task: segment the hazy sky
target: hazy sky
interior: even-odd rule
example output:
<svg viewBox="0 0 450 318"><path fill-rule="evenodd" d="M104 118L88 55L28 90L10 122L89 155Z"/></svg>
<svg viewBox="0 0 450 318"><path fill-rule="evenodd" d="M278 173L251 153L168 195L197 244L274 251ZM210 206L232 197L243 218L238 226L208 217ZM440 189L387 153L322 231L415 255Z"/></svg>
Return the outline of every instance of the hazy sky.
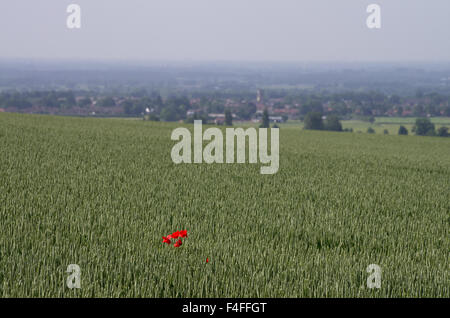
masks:
<svg viewBox="0 0 450 318"><path fill-rule="evenodd" d="M239 60L274 61L450 61L450 0L444 0L37 0L1 0L0 5L0 57L39 58L55 58L169 60ZM81 29L67 29L66 24L66 7L72 3L80 4L82 10ZM368 29L366 25L366 7L372 3L380 4L382 24L381 29Z"/></svg>

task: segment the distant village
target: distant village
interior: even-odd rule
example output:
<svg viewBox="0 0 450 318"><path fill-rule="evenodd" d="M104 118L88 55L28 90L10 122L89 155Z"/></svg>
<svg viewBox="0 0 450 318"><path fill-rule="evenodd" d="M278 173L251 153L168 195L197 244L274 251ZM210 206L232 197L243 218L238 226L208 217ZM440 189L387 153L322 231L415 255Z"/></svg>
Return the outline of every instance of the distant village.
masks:
<svg viewBox="0 0 450 318"><path fill-rule="evenodd" d="M226 111L231 113L233 121L243 121L260 122L266 109L271 123L277 123L301 119L308 113L317 112L325 116L333 114L342 118L384 116L400 117L417 116L425 117L450 116L450 104L449 97L435 93L423 94L419 92L414 96L408 97L401 97L396 95L388 96L381 93L373 92L320 93L276 94L258 88L253 94L247 94L228 96L201 95L193 96L171 96L163 98L157 93L123 96L103 96L90 92L54 91L6 92L0 93L0 112L16 112L27 113L103 117L116 116L140 117L150 120L173 121L191 121L195 119L201 119L207 122L217 124L224 124Z"/></svg>

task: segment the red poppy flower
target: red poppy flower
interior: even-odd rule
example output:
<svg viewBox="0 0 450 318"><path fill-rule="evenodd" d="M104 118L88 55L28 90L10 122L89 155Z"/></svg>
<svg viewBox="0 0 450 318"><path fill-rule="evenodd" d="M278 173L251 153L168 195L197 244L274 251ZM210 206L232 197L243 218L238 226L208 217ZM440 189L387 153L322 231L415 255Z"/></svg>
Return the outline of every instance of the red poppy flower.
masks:
<svg viewBox="0 0 450 318"><path fill-rule="evenodd" d="M179 237L180 236L180 232L179 231L175 231L177 232L172 233L171 237L175 239Z"/></svg>
<svg viewBox="0 0 450 318"><path fill-rule="evenodd" d="M171 244L171 241L169 237L164 237L163 235L162 239L163 237L163 243Z"/></svg>
<svg viewBox="0 0 450 318"><path fill-rule="evenodd" d="M169 234L168 236L167 234L167 239L169 239L169 241L172 237L173 236Z"/></svg>
<svg viewBox="0 0 450 318"><path fill-rule="evenodd" d="M207 259L206 257L206 263L210 262L209 261L208 257Z"/></svg>
<svg viewBox="0 0 450 318"><path fill-rule="evenodd" d="M174 247L178 247L182 245L182 242L180 238L174 245Z"/></svg>
<svg viewBox="0 0 450 318"><path fill-rule="evenodd" d="M181 237L187 237L187 230L181 230L183 231L179 231L180 238Z"/></svg>

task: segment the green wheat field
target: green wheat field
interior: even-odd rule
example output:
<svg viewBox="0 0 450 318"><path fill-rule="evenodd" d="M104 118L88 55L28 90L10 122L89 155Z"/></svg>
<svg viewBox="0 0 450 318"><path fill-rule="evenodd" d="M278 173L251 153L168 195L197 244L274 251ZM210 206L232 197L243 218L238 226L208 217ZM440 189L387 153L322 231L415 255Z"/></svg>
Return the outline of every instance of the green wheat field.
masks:
<svg viewBox="0 0 450 318"><path fill-rule="evenodd" d="M449 297L450 138L305 131L295 124L280 128L280 170L274 175L260 175L260 164L173 164L170 154L174 141L169 140L172 130L184 124L151 122L138 120L58 117L1 113L0 122L0 297ZM366 267L375 263L382 268L381 289L368 289ZM69 289L66 285L68 264L78 264L81 269L81 289ZM186 228L189 236L178 249L162 243L162 236Z"/></svg>

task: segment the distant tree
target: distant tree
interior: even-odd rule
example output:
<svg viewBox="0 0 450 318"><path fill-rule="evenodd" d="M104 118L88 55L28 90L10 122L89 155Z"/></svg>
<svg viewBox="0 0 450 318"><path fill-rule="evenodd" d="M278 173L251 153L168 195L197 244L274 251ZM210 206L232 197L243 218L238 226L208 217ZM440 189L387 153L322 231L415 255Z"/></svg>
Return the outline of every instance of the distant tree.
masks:
<svg viewBox="0 0 450 318"><path fill-rule="evenodd" d="M148 120L153 121L160 121L160 118L155 114L148 114L150 115L146 115L146 118L148 118ZM143 118L145 119L145 117Z"/></svg>
<svg viewBox="0 0 450 318"><path fill-rule="evenodd" d="M428 130L425 136L436 136L436 131L433 129L429 129L431 130Z"/></svg>
<svg viewBox="0 0 450 318"><path fill-rule="evenodd" d="M448 137L450 136L448 132L448 127L445 127L444 126L440 127L437 131L437 136L442 137Z"/></svg>
<svg viewBox="0 0 450 318"><path fill-rule="evenodd" d="M163 104L163 101L160 95L158 94L155 100L155 105L160 106L164 105Z"/></svg>
<svg viewBox="0 0 450 318"><path fill-rule="evenodd" d="M446 106L443 111L444 115L445 116L450 117L450 105L449 106ZM449 103L448 101L449 105L450 103L450 101Z"/></svg>
<svg viewBox="0 0 450 318"><path fill-rule="evenodd" d="M101 107L113 107L117 105L112 97L105 97L103 98L102 98L97 101L97 105Z"/></svg>
<svg viewBox="0 0 450 318"><path fill-rule="evenodd" d="M135 103L133 107L133 111L132 111L134 115L143 115L143 114L145 111L145 107L141 104L139 103Z"/></svg>
<svg viewBox="0 0 450 318"><path fill-rule="evenodd" d="M265 108L263 113L262 122L260 126L262 128L269 128L270 124L268 123L270 123L269 116L267 108Z"/></svg>
<svg viewBox="0 0 450 318"><path fill-rule="evenodd" d="M194 122L195 119L196 121L196 118L193 118L196 116L188 116L188 117L184 119L184 123L191 124L195 123Z"/></svg>
<svg viewBox="0 0 450 318"><path fill-rule="evenodd" d="M390 134L388 133L390 132L386 129L384 129L383 133L386 135Z"/></svg>
<svg viewBox="0 0 450 318"><path fill-rule="evenodd" d="M435 125L427 118L417 118L416 121L414 128L416 135L425 136L431 136L435 135Z"/></svg>
<svg viewBox="0 0 450 318"><path fill-rule="evenodd" d="M208 113L221 113L225 112L225 108L224 103L218 100L215 100L211 101L207 101L209 102L205 105Z"/></svg>
<svg viewBox="0 0 450 318"><path fill-rule="evenodd" d="M305 116L304 123L304 129L313 130L322 130L324 127L322 119L322 114L318 112L310 112Z"/></svg>
<svg viewBox="0 0 450 318"><path fill-rule="evenodd" d="M181 118L179 112L178 114L178 110L173 106L168 106L163 108L160 114L160 118L164 121L176 121L180 119Z"/></svg>
<svg viewBox="0 0 450 318"><path fill-rule="evenodd" d="M144 113L145 109L144 105L143 105L139 102L134 102L130 100L125 100L125 101L121 103L121 105L124 109L124 113L128 115L141 115Z"/></svg>
<svg viewBox="0 0 450 318"><path fill-rule="evenodd" d="M125 100L121 105L122 105L124 109L124 113L128 115L132 115L134 110L133 108L134 108L133 102L129 100Z"/></svg>
<svg viewBox="0 0 450 318"><path fill-rule="evenodd" d="M322 113L323 109L323 106L321 101L315 98L311 98L313 99L310 99L300 107L300 114L303 115L313 112Z"/></svg>
<svg viewBox="0 0 450 318"><path fill-rule="evenodd" d="M413 112L414 116L423 116L425 113L424 107L421 105L415 105L413 108Z"/></svg>
<svg viewBox="0 0 450 318"><path fill-rule="evenodd" d="M370 127L367 129L367 133L372 134L376 133L375 132L375 130L371 127Z"/></svg>
<svg viewBox="0 0 450 318"><path fill-rule="evenodd" d="M75 106L76 104L76 99L74 93L71 91L69 91L65 93L66 101L65 101L68 106L71 107Z"/></svg>
<svg viewBox="0 0 450 318"><path fill-rule="evenodd" d="M22 97L15 95L5 101L4 102L5 106L8 107L16 107L20 109L23 109L32 107L32 105L29 101ZM51 106L53 107L59 107L59 105L55 100L55 104Z"/></svg>
<svg viewBox="0 0 450 318"><path fill-rule="evenodd" d="M92 103L91 99L89 97L85 97L83 98L78 101L78 105L79 107L83 107L90 106Z"/></svg>
<svg viewBox="0 0 450 318"><path fill-rule="evenodd" d="M58 108L61 106L55 93L53 92L49 92L45 97L44 95L40 101L40 104L45 107Z"/></svg>
<svg viewBox="0 0 450 318"><path fill-rule="evenodd" d="M201 120L203 124L209 123L208 122L208 116L206 114L202 114L196 113L192 116L190 116L185 119L184 122L187 123L193 124L195 120Z"/></svg>
<svg viewBox="0 0 450 318"><path fill-rule="evenodd" d="M445 101L445 97L440 95L439 93L433 92L428 95L428 96L430 99L430 104L434 106L438 106L443 102Z"/></svg>
<svg viewBox="0 0 450 318"><path fill-rule="evenodd" d="M138 100L137 101L135 104L136 109L139 109L139 112L144 112L146 108L153 109L157 108L155 107L153 107L153 102L151 98L147 97L143 97Z"/></svg>
<svg viewBox="0 0 450 318"><path fill-rule="evenodd" d="M401 103L401 97L397 95L393 94L395 95L390 96L389 100L391 104L395 104L393 105Z"/></svg>
<svg viewBox="0 0 450 318"><path fill-rule="evenodd" d="M71 90L70 90L66 92L58 92L57 95L57 99L61 100L60 106L63 108L71 108L76 105L76 101L75 96Z"/></svg>
<svg viewBox="0 0 450 318"><path fill-rule="evenodd" d="M402 125L399 127L398 134L401 135L408 135L408 131L407 128Z"/></svg>
<svg viewBox="0 0 450 318"><path fill-rule="evenodd" d="M163 100L162 99L160 95L158 94L154 100L153 98L153 105L155 109L158 113L161 111L164 106Z"/></svg>
<svg viewBox="0 0 450 318"><path fill-rule="evenodd" d="M228 109L226 110L225 111L225 124L228 126L232 126L232 120L233 120L231 111Z"/></svg>
<svg viewBox="0 0 450 318"><path fill-rule="evenodd" d="M166 121L176 121L181 120L186 118L186 114L187 110L191 108L189 100L185 97L179 97L175 96L168 99L165 103L160 113L161 120Z"/></svg>
<svg viewBox="0 0 450 318"><path fill-rule="evenodd" d="M329 117L328 115L325 121L324 128L325 130L336 131L342 131L342 126L337 116L335 115L330 115Z"/></svg>
<svg viewBox="0 0 450 318"><path fill-rule="evenodd" d="M250 102L247 105L239 107L236 112L237 116L242 119L247 120L251 119L251 117L255 114L257 109L255 104Z"/></svg>

